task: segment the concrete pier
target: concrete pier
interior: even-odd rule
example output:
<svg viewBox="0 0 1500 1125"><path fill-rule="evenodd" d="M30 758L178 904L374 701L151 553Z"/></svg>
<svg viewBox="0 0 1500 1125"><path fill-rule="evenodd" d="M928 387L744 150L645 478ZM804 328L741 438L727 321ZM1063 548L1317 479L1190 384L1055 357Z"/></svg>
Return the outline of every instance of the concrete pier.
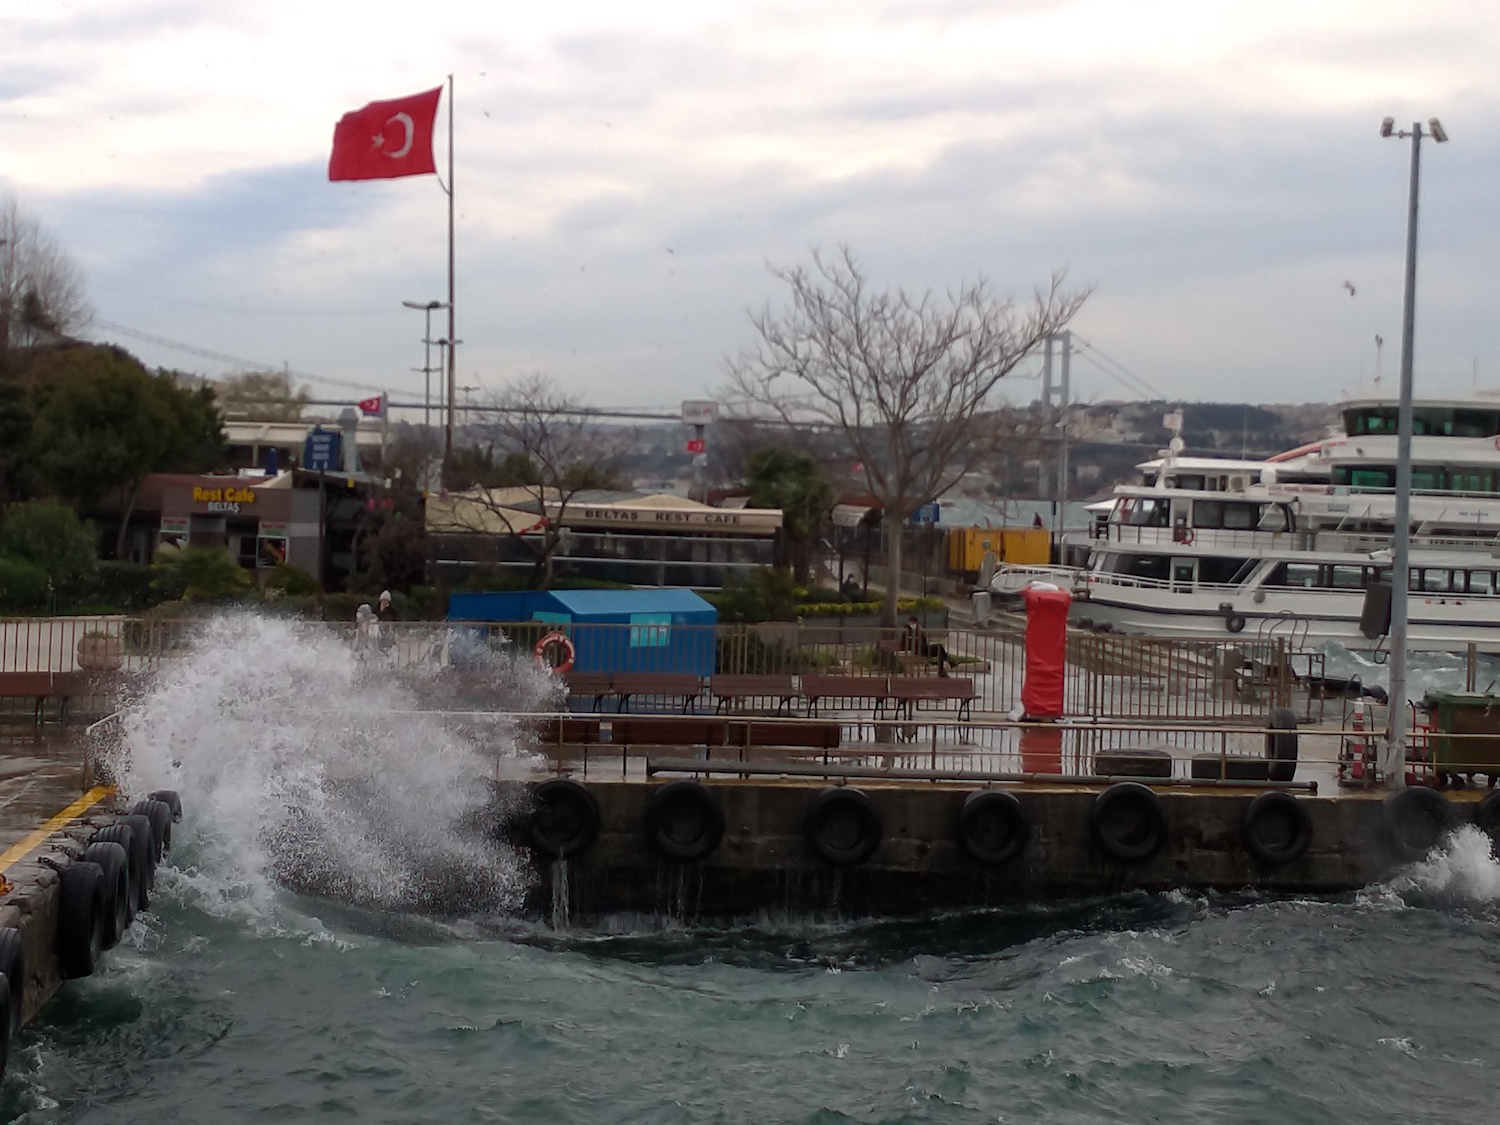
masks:
<svg viewBox="0 0 1500 1125"><path fill-rule="evenodd" d="M809 802L829 784L821 780L705 778L724 813L724 837L710 856L694 864L672 863L651 844L645 827L649 800L658 786L631 780L589 780L586 786L601 810L597 839L557 877L557 861L537 860L543 874L528 905L540 913L557 916L554 890L565 887L567 916L576 919L617 911L664 912L686 917L741 916L777 910L877 915L1177 889L1331 894L1368 886L1404 861L1384 822L1383 793L1293 794L1311 821L1311 842L1301 857L1276 868L1257 863L1242 841L1242 819L1260 789L1161 788L1157 792L1168 828L1165 844L1153 858L1132 866L1103 853L1090 834L1090 810L1104 786L1010 786L1030 825L1024 853L1008 863L987 867L966 855L955 834L959 813L973 785L858 781L885 823L880 844L865 863L836 869L813 852L803 832ZM1472 818L1477 793L1453 801L1458 818Z"/></svg>

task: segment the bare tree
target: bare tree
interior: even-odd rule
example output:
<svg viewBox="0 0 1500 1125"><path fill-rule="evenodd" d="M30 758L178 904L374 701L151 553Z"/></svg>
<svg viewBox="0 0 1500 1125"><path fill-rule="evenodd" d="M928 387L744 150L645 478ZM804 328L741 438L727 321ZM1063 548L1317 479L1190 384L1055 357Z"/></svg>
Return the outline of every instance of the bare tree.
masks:
<svg viewBox="0 0 1500 1125"><path fill-rule="evenodd" d="M814 251L811 268L799 265L771 271L791 288L791 309L774 314L769 306L750 317L760 340L729 366L731 395L740 407L771 414L790 427L823 426L839 431L862 468L868 492L881 502L887 530L887 585L881 620L896 624L903 524L919 506L936 500L993 454L1007 427L992 426L992 416L1000 407L995 391L1003 378L1047 337L1067 324L1085 301L1088 292L1064 292L1061 272L1022 310L1009 298L994 298L985 279L963 283L945 296L875 290L849 247L830 260Z"/></svg>
<svg viewBox="0 0 1500 1125"><path fill-rule="evenodd" d="M294 388L289 373L274 371L250 371L228 376L217 383L217 398L226 418L270 422L299 421L312 394L306 386Z"/></svg>
<svg viewBox="0 0 1500 1125"><path fill-rule="evenodd" d="M73 260L31 214L21 209L14 195L0 193L0 355L12 346L31 346L53 335L65 335L83 326L91 316L84 295L81 271Z"/></svg>
<svg viewBox="0 0 1500 1125"><path fill-rule="evenodd" d="M450 514L444 530L507 535L533 559L531 586L548 589L554 580L554 558L563 540L566 513L580 491L621 487L617 475L618 445L580 413L577 401L559 391L547 377L539 375L522 378L494 397L493 405L500 409L485 423L465 427L479 436L479 446L447 469L451 484L474 486L448 498Z"/></svg>

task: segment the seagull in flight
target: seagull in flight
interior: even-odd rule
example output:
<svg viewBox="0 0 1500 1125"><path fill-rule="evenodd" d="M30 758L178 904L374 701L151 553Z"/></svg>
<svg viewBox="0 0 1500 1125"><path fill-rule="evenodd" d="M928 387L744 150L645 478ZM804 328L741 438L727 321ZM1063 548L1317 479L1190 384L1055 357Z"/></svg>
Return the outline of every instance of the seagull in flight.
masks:
<svg viewBox="0 0 1500 1125"><path fill-rule="evenodd" d="M1356 287L1351 281L1346 280L1342 283L1342 287L1347 289L1351 297L1356 296Z"/></svg>

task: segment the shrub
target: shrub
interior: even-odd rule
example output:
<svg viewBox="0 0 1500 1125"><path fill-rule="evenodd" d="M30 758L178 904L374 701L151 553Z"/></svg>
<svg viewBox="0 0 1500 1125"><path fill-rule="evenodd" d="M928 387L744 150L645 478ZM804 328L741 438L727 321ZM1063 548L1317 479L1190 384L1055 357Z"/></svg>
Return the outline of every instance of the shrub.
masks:
<svg viewBox="0 0 1500 1125"><path fill-rule="evenodd" d="M128 611L146 609L160 599L152 585L154 574L150 565L117 560L103 560L98 563L91 581L87 585L84 598L92 604L117 610Z"/></svg>
<svg viewBox="0 0 1500 1125"><path fill-rule="evenodd" d="M157 561L151 565L156 575L152 583L153 588L166 597L179 596L185 601L215 601L227 599L248 589L254 583L250 574L226 549L190 546L183 548L165 546L157 551Z"/></svg>
<svg viewBox="0 0 1500 1125"><path fill-rule="evenodd" d="M46 571L33 563L20 559L0 556L0 607L11 610L34 610L47 608L52 594L52 583Z"/></svg>
<svg viewBox="0 0 1500 1125"><path fill-rule="evenodd" d="M317 586L316 578L305 569L284 562L276 565L266 584L267 588L281 591L293 597L315 594Z"/></svg>
<svg viewBox="0 0 1500 1125"><path fill-rule="evenodd" d="M72 508L59 504L38 501L6 505L0 531L0 554L28 562L40 568L49 576L56 592L70 593L81 589L94 572L97 559L95 531L92 524L80 521Z"/></svg>
<svg viewBox="0 0 1500 1125"><path fill-rule="evenodd" d="M797 585L791 573L763 566L744 578L729 576L720 593L706 597L719 610L719 621L727 623L794 620L796 616Z"/></svg>

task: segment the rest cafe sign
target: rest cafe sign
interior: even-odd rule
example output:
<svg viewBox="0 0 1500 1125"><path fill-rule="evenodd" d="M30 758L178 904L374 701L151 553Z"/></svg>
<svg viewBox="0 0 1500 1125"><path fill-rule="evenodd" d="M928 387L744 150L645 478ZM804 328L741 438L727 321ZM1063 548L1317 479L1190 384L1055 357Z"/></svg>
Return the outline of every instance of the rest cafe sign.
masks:
<svg viewBox="0 0 1500 1125"><path fill-rule="evenodd" d="M196 485L192 491L192 499L195 504L205 503L208 513L239 513L241 504L253 504L256 499L253 489L246 487L207 488Z"/></svg>

